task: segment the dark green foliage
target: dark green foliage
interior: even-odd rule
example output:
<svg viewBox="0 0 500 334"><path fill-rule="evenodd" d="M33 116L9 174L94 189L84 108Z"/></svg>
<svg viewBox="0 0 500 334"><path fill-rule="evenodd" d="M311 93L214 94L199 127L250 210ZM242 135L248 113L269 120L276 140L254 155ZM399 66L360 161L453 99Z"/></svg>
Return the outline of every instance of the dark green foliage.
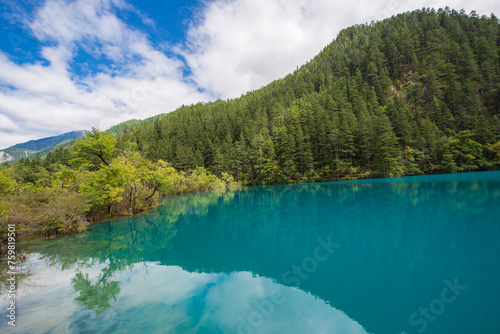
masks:
<svg viewBox="0 0 500 334"><path fill-rule="evenodd" d="M496 17L469 16L447 8L443 10L425 9L399 15L375 24L350 27L340 32L337 39L306 65L284 78L234 100L184 106L123 134L122 138L135 141L140 151L150 159L163 159L182 171L204 166L217 175L227 171L237 180L252 184L277 183L364 177L410 175L485 169L498 167L498 161L492 145L500 140L500 125L498 111L500 106L499 23Z"/></svg>

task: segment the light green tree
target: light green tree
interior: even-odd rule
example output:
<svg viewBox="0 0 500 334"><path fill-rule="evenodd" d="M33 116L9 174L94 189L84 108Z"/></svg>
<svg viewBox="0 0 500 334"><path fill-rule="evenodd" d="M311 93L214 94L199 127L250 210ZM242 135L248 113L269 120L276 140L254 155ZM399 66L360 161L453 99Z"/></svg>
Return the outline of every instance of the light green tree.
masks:
<svg viewBox="0 0 500 334"><path fill-rule="evenodd" d="M76 168L83 167L90 170L96 170L103 166L109 166L116 150L117 140L113 138L105 133L93 128L91 132L86 132L86 137L78 140L74 144L71 149L73 156L71 162Z"/></svg>
<svg viewBox="0 0 500 334"><path fill-rule="evenodd" d="M146 201L147 200L153 197L157 192L162 193L166 193L171 194L176 192L176 185L181 181L181 177L179 173L168 163L160 159L159 161L155 163L148 161L145 162L141 171L143 179L150 188L152 188L152 193L146 197Z"/></svg>
<svg viewBox="0 0 500 334"><path fill-rule="evenodd" d="M5 171L0 169L0 194L6 194L11 192L17 185L16 181L12 178L11 177L5 169Z"/></svg>
<svg viewBox="0 0 500 334"><path fill-rule="evenodd" d="M111 214L113 204L120 202L123 198L126 182L126 172L122 171L122 166L111 165L103 167L97 171L91 172L87 172L85 176L85 180L79 189L85 196L93 211L99 211L103 208L107 208L107 213Z"/></svg>

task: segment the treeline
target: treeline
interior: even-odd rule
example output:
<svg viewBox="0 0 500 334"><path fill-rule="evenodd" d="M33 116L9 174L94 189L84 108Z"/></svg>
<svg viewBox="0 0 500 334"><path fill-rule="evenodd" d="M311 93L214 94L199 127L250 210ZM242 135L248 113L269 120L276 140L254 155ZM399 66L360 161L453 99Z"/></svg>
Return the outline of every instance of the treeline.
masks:
<svg viewBox="0 0 500 334"><path fill-rule="evenodd" d="M86 134L85 138L77 140L70 149L61 148L51 152L43 160L38 156L32 159L23 159L14 166L0 168L0 235L5 236L8 224L16 224L16 233L21 234L41 230L50 236L84 230L89 223L113 216L134 214L155 206L160 194L174 194L210 190L235 185L232 177L224 173L220 179L202 167L185 172L174 169L170 164L159 159L154 162L143 157L137 149L135 143L120 141L96 129Z"/></svg>
<svg viewBox="0 0 500 334"><path fill-rule="evenodd" d="M233 100L185 106L154 121L123 133L119 140L134 142L146 158L167 160L180 170L188 170L202 165L218 176L225 171L239 181L249 184L300 182L368 177L384 177L494 169L499 167L500 139L500 122L498 113L500 105L499 22L495 15L479 17L473 12L469 15L446 8L438 11L427 9L406 13L371 25L358 25L341 31L336 40L311 61L294 73L263 88Z"/></svg>

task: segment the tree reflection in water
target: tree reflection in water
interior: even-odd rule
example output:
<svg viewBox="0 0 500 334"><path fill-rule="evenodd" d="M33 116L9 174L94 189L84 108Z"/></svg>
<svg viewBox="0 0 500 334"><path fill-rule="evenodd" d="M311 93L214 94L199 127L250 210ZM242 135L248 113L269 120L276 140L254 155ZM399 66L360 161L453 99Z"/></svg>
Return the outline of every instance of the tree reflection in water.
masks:
<svg viewBox="0 0 500 334"><path fill-rule="evenodd" d="M224 201L234 198L234 191L227 190L200 194L177 195L175 200L166 200L162 206L143 215L114 220L100 224L91 231L77 234L47 242L43 241L27 247L28 251L40 252L42 256L48 263L61 265L63 269L71 269L76 271L75 276L70 280L77 296L75 300L77 305L85 307L98 315L111 306L111 299L115 300L120 291L119 281L113 280L115 272L132 268L137 263L151 259L154 254L168 252L172 245L172 240L177 232L177 223L181 216L190 215L202 216L207 214L209 206L216 204L221 196ZM97 264L106 265L96 278L83 271Z"/></svg>
<svg viewBox="0 0 500 334"><path fill-rule="evenodd" d="M109 271L105 270L97 277L97 281L94 285L88 274L83 274L82 272L78 271L72 280L72 284L76 292L78 292L79 296L75 298L75 302L79 305L84 306L90 310L94 310L98 316L101 313L106 309L110 307L110 302L112 298L116 301L116 297L120 291L119 283L116 281L109 281L111 277Z"/></svg>

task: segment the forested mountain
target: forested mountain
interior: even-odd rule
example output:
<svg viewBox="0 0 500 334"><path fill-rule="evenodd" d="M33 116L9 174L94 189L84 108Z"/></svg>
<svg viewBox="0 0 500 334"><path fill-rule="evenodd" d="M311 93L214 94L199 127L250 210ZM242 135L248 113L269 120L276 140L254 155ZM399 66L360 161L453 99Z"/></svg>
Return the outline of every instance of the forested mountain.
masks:
<svg viewBox="0 0 500 334"><path fill-rule="evenodd" d="M145 157L154 160L160 159L171 162L177 169L188 170L202 165L218 175L225 171L241 182L255 184L406 175L491 169L499 167L500 135L499 109L500 105L500 25L495 15L479 17L475 12L468 14L447 9L425 9L406 13L375 23L350 27L340 32L337 38L316 57L293 73L264 87L233 100L184 106L173 112L131 130L125 130L119 138L119 146L132 140Z"/></svg>

